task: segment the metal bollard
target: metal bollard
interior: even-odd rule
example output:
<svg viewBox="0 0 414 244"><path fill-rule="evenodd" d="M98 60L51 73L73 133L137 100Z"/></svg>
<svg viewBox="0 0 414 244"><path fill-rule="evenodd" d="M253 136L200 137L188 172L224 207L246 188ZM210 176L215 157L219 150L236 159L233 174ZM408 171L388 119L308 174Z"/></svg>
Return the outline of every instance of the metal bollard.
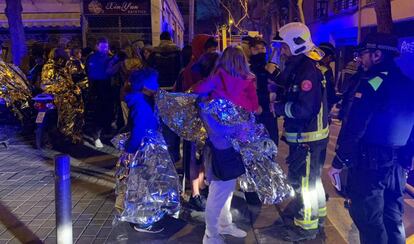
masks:
<svg viewBox="0 0 414 244"><path fill-rule="evenodd" d="M70 170L70 159L68 155L57 155L55 158L55 198L56 220L56 224L57 244L73 244L72 227L72 208L71 193Z"/></svg>

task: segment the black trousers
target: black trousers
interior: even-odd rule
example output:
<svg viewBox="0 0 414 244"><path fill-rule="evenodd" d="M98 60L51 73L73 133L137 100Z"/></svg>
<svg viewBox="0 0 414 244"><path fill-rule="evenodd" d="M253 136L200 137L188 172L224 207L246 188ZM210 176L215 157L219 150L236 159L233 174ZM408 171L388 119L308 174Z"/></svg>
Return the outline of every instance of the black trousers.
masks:
<svg viewBox="0 0 414 244"><path fill-rule="evenodd" d="M161 124L162 128L162 133L168 147L168 150L173 161L175 163L180 160L181 157L180 152L180 137L174 132L166 125L162 122Z"/></svg>
<svg viewBox="0 0 414 244"><path fill-rule="evenodd" d="M405 244L405 232L403 224L403 211L404 213L403 193L406 181L404 169L396 163L390 166L373 169L365 167L350 167L348 175L348 193L351 200L350 214L359 231L361 244Z"/></svg>
<svg viewBox="0 0 414 244"><path fill-rule="evenodd" d="M293 224L305 230L313 230L318 229L319 219L326 217L326 198L324 188L321 179L321 175L326 156L327 139L321 141L304 144L289 144L289 155L286 161L289 167L288 178L296 193L296 197L289 205L287 210L284 214L293 216Z"/></svg>
<svg viewBox="0 0 414 244"><path fill-rule="evenodd" d="M113 96L113 92L111 89L111 80L94 80L90 83L92 83L91 93L92 93L95 99L90 102L94 104L94 110L93 129L92 136L94 140L99 139L101 135L103 129L109 129L111 125L114 113L114 105L115 107Z"/></svg>
<svg viewBox="0 0 414 244"><path fill-rule="evenodd" d="M264 113L256 116L256 121L259 123L263 124L269 133L270 137L275 143L277 145L278 145L279 137L278 129L277 118L271 113Z"/></svg>

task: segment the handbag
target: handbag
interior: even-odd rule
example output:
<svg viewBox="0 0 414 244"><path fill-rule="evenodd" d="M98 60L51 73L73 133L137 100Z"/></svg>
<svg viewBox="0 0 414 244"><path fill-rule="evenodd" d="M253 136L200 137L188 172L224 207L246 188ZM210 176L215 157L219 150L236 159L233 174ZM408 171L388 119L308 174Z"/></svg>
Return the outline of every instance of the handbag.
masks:
<svg viewBox="0 0 414 244"><path fill-rule="evenodd" d="M212 165L213 174L219 179L223 181L233 180L237 178L245 173L245 168L242 159L241 155L232 147L225 149L218 149L208 140L208 144L211 149L212 159L211 165Z"/></svg>

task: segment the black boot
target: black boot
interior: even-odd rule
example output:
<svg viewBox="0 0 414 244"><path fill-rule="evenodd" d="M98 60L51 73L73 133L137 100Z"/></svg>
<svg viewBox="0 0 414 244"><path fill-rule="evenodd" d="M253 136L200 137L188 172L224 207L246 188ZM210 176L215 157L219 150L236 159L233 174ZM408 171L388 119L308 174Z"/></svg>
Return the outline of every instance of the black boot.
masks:
<svg viewBox="0 0 414 244"><path fill-rule="evenodd" d="M285 241L295 242L315 239L318 233L318 229L306 230L296 226L285 226L282 233L282 236Z"/></svg>

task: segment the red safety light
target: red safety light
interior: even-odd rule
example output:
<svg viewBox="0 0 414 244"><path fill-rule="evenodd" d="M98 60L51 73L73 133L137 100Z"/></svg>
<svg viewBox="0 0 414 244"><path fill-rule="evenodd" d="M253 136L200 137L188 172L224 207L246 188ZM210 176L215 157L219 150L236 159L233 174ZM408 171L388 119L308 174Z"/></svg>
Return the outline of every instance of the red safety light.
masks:
<svg viewBox="0 0 414 244"><path fill-rule="evenodd" d="M38 110L42 110L46 108L46 104L42 103L40 103L36 102L34 105L35 109Z"/></svg>

